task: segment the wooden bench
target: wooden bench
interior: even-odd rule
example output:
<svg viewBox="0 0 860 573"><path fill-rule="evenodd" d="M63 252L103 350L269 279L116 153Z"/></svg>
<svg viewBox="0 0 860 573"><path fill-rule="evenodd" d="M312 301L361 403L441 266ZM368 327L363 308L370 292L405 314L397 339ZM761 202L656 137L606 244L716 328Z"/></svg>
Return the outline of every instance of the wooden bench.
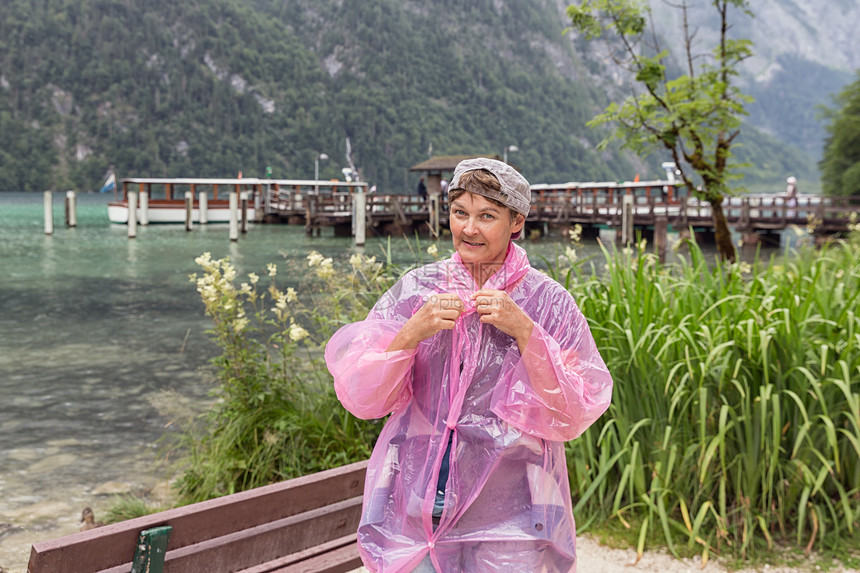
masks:
<svg viewBox="0 0 860 573"><path fill-rule="evenodd" d="M308 572L342 573L359 568L361 564L357 549L356 532L360 516L364 481L367 465L365 461L259 488L102 527L35 544L32 548L28 568L28 573L127 573L131 570L150 573L206 573L239 572L245 573Z"/></svg>

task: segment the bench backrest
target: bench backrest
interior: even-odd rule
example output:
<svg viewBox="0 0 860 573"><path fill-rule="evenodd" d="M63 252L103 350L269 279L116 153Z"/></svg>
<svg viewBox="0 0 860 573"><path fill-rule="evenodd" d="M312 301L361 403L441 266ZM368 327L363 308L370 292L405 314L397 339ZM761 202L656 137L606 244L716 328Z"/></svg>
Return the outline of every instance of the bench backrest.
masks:
<svg viewBox="0 0 860 573"><path fill-rule="evenodd" d="M28 569L28 573L92 573L104 571L129 572L140 532L154 527L168 525L172 527L164 570L186 573L241 570L352 535L358 527L367 462L363 461L291 480L102 527L35 544L32 548Z"/></svg>

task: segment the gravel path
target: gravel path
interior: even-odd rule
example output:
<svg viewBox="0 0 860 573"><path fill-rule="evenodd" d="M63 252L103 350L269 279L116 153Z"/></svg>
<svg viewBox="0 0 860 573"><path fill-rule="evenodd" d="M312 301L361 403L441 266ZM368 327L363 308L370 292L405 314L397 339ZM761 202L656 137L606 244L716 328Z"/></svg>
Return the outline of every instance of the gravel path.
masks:
<svg viewBox="0 0 860 573"><path fill-rule="evenodd" d="M646 551L638 564L632 566L636 559L636 549L614 549L602 545L592 538L586 535L577 537L578 573L635 573L639 572L658 573L693 573L697 572L714 573L723 573L731 571L718 561L709 561L703 569L699 558L679 560L665 551ZM734 570L734 573L802 573L818 571L822 568L811 561L803 567L778 567L766 565L759 570L753 569ZM860 573L857 569L838 567L826 569L831 573Z"/></svg>
<svg viewBox="0 0 860 573"><path fill-rule="evenodd" d="M758 570L752 569L730 570L720 563L711 560L703 569L699 559L680 560L663 551L646 551L639 563L634 566L636 555L635 549L615 549L602 545L588 535L577 536L578 573L748 573L811 573L823 569L810 562L807 566L794 568L765 566ZM857 569L838 567L825 569L830 573L860 573ZM352 573L368 573L366 568L360 568Z"/></svg>

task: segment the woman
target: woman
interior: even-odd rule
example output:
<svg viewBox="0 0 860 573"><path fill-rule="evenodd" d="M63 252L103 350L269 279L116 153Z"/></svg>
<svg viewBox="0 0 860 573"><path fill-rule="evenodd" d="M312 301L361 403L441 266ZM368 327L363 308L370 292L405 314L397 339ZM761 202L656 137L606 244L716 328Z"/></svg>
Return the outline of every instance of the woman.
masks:
<svg viewBox="0 0 860 573"><path fill-rule="evenodd" d="M455 254L449 259L411 271L380 298L365 320L342 327L329 341L325 353L339 399L357 417L369 419L391 414L376 444L368 467L362 516L358 532L360 554L371 572L454 571L575 572L575 533L563 442L577 437L606 410L610 402L612 381L583 317L568 291L530 266L525 251L510 240L520 236L530 204L530 184L506 163L482 158L462 161L456 168L448 190L450 222Z"/></svg>

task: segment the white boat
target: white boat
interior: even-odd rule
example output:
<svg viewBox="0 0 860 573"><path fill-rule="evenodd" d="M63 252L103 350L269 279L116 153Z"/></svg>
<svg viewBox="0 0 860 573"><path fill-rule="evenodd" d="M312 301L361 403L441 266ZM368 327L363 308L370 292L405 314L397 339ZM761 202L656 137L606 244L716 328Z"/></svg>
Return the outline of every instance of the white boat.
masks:
<svg viewBox="0 0 860 573"><path fill-rule="evenodd" d="M146 210L146 219L143 218L143 209L138 202L137 213L137 221L140 222L145 220L149 223L169 223L184 224L186 220L186 206L184 198L180 200L174 200L170 201L160 200L149 201ZM229 201L209 201L205 209L206 215L205 219L207 223L228 223L230 219ZM129 209L127 200L110 202L108 206L108 216L111 223L128 224ZM198 200L193 203L192 214L192 223L201 224L201 211ZM247 220L256 221L257 211L252 205L247 207ZM242 217L240 209L237 216L240 221Z"/></svg>
<svg viewBox="0 0 860 573"><path fill-rule="evenodd" d="M137 192L137 221L141 223L173 223L182 224L186 222L188 200L186 196L190 193L192 222L197 224L206 223L227 223L230 219L230 193L237 193L237 220L243 219L243 206L245 220L254 221L262 214L260 202L272 184L272 180L256 179L201 179L183 178L177 179L155 178L127 178L121 180L122 196L108 204L108 217L111 223L127 224L129 219L129 193Z"/></svg>
<svg viewBox="0 0 860 573"><path fill-rule="evenodd" d="M242 178L232 179L182 178L175 179L158 178L126 178L121 180L121 196L108 204L108 216L112 223L127 224L129 216L129 193L137 193L137 222L142 223L185 223L188 206L186 195L190 193L192 223L227 223L230 219L230 194L237 194L237 219L242 220L243 204L247 221L260 221L267 215L278 217L293 215L305 215L307 197L326 198L318 206L323 211L331 209L339 202L348 202L350 194L356 191L367 193L366 183L360 182Z"/></svg>

